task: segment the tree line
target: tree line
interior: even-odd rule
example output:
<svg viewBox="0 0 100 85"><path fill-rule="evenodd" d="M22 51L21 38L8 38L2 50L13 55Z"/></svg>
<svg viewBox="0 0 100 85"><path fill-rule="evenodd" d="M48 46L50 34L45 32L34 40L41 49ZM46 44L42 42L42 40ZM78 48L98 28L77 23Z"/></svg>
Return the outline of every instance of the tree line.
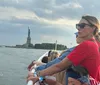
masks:
<svg viewBox="0 0 100 85"><path fill-rule="evenodd" d="M34 47L36 49L55 49L55 43L44 43L40 44L35 44ZM61 44L57 44L57 49L55 50L63 50L67 49L67 46Z"/></svg>

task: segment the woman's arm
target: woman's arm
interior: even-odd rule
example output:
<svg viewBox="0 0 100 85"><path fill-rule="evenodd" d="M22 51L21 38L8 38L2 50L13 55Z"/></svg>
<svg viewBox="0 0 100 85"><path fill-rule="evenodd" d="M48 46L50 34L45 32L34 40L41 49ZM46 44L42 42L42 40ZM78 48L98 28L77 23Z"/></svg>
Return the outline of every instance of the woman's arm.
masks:
<svg viewBox="0 0 100 85"><path fill-rule="evenodd" d="M68 58L64 58L61 62L50 67L46 69L39 72L38 71L38 76L43 76L52 75L61 71L68 68L72 63L71 62Z"/></svg>
<svg viewBox="0 0 100 85"><path fill-rule="evenodd" d="M61 71L68 68L71 64L72 65L71 61L67 58L64 58L61 62L50 67L44 70L37 72L37 76L39 77L40 76L47 76L52 75ZM27 81L32 80L33 82L34 83L39 80L38 78L33 76L33 73L30 74L32 75L28 75L27 80Z"/></svg>

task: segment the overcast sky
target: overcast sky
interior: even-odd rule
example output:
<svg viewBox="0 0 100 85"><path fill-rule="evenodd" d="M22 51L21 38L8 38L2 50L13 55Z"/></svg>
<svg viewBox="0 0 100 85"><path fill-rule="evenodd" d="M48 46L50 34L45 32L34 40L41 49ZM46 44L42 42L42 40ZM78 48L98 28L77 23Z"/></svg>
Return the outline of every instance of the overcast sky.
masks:
<svg viewBox="0 0 100 85"><path fill-rule="evenodd" d="M82 15L88 14L96 16L99 20L100 18L100 0L0 0L0 45L9 45L24 44L26 41L27 36L28 28L29 27L31 31L31 41L33 44L38 43L55 43L56 39L58 42L58 44L62 44L68 46L68 47L76 45L75 39L75 35L74 34L77 30L75 29L75 25L80 19Z"/></svg>

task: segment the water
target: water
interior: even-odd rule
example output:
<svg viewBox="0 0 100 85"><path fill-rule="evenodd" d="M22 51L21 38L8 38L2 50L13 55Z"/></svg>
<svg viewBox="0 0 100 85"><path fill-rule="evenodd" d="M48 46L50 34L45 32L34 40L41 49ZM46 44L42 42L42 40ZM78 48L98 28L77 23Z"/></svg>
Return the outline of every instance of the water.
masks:
<svg viewBox="0 0 100 85"><path fill-rule="evenodd" d="M26 85L26 78L28 71L27 72L27 67L31 62L33 60L37 60L40 56L46 52L48 51L46 50L41 50L33 49L29 49L13 48L0 48L0 85Z"/></svg>

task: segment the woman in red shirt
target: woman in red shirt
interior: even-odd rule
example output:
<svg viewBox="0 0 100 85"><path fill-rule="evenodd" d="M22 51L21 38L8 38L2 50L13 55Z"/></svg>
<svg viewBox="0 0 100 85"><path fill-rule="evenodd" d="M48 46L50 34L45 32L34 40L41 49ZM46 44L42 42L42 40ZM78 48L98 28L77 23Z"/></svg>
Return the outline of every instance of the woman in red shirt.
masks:
<svg viewBox="0 0 100 85"><path fill-rule="evenodd" d="M97 42L97 40L95 40L95 37L98 33L99 27L99 23L97 19L98 18L93 17L95 16L90 16L88 15L86 16L82 16L82 19L80 20L78 24L76 24L76 27L78 31L78 35L79 37L84 39L84 41L79 45L64 59L59 63L48 68L37 73L38 77L40 76L44 76L51 75L66 69L73 64L75 66L80 65L84 67L88 70L90 76L94 78L95 80L100 81L99 69L100 67L99 68L100 64L100 57L99 46ZM37 79L39 78L35 77L31 76L33 75L29 75L28 78L28 80L32 80L34 83L39 80ZM55 85L54 83L53 85Z"/></svg>

